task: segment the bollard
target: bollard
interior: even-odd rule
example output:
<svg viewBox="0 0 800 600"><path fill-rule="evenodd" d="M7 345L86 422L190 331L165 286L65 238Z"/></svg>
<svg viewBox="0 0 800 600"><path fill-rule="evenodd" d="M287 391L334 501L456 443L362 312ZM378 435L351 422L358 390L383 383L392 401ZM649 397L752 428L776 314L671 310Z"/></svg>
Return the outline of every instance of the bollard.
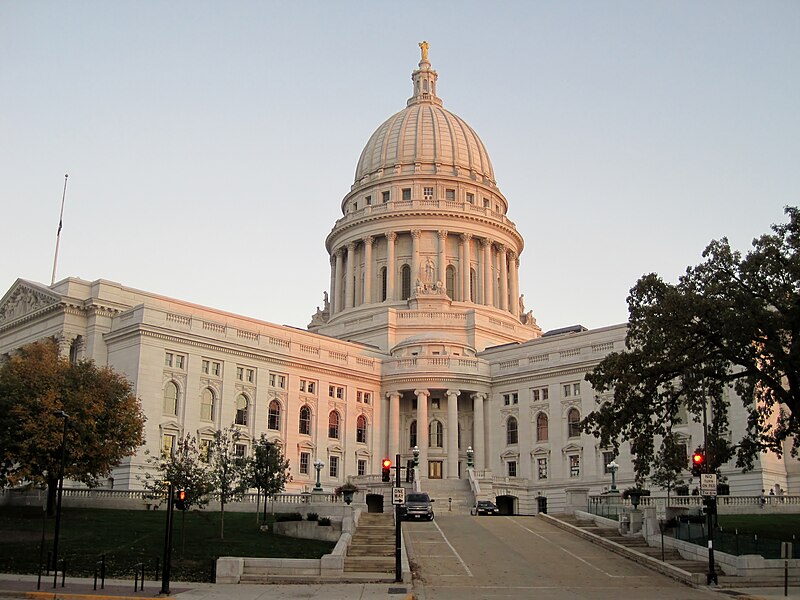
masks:
<svg viewBox="0 0 800 600"><path fill-rule="evenodd" d="M154 581L158 581L159 580L160 568L160 559L157 555L155 558L155 570Z"/></svg>

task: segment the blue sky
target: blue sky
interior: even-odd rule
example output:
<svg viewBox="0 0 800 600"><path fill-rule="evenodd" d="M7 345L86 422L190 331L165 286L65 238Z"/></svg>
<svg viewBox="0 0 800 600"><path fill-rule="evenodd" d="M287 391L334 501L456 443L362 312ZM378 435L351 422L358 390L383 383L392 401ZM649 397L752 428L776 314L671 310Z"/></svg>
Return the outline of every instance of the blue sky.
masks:
<svg viewBox="0 0 800 600"><path fill-rule="evenodd" d="M800 204L800 2L734 2L209 2L0 2L0 288L7 289L18 276L49 284L64 172L70 174L57 277L98 278L277 323L305 327L329 282L329 265L323 242L340 213L340 200L349 191L359 154L372 132L411 96L410 74L419 59L418 41L427 40L443 106L470 122L489 150L499 187L510 203L509 215L526 240L520 271L521 292L544 330L579 323L593 328L625 321L627 292L640 275L654 271L674 281L711 240L725 236L740 250L784 217L783 206Z"/></svg>

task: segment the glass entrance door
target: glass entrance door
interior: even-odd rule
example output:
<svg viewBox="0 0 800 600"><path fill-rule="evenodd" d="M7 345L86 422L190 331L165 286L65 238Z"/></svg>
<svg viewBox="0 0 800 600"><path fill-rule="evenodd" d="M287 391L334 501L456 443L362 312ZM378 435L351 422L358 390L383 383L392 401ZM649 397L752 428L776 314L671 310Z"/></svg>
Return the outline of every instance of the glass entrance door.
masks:
<svg viewBox="0 0 800 600"><path fill-rule="evenodd" d="M435 461L431 460L433 461L429 461L428 476L429 479L442 479L442 475L443 465L442 461Z"/></svg>

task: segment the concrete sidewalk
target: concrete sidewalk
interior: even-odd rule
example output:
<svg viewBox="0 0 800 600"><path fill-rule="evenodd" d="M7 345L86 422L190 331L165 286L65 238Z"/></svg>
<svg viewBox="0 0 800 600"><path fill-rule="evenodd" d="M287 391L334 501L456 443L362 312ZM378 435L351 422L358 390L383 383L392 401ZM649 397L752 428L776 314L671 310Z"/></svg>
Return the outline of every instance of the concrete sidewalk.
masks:
<svg viewBox="0 0 800 600"><path fill-rule="evenodd" d="M186 582L170 582L171 597L183 600L259 600L263 598L283 600L295 599L342 600L412 600L412 587L408 584L374 583L330 583L289 584L217 584ZM146 600L158 598L161 587L160 582L150 581L145 582L145 591L134 592L133 580L106 580L104 589L93 590L93 580L89 578L67 578L63 589L59 578L57 588L53 588L52 576L42 579L41 588L36 590L37 576L0 574L0 597L15 598L81 600Z"/></svg>

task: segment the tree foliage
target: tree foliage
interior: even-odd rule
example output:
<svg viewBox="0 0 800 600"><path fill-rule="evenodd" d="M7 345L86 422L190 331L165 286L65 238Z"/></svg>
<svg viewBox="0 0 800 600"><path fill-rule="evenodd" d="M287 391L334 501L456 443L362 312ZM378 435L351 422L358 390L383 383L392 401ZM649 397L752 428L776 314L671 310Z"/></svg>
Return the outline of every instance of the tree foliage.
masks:
<svg viewBox="0 0 800 600"><path fill-rule="evenodd" d="M149 455L149 451L146 451L148 468L143 475L146 489L150 490L155 498L167 498L169 482L173 483L173 489L186 491L186 499L185 503L187 507L195 506L202 507L208 504L209 495L212 490L212 482L208 467L198 447L197 441L194 436L188 434L177 440L174 452L170 453L165 451L157 458Z"/></svg>
<svg viewBox="0 0 800 600"><path fill-rule="evenodd" d="M711 242L703 254L704 262L687 270L674 285L653 274L643 276L632 289L628 299L630 318L624 351L608 355L586 378L599 393L613 391L613 399L588 415L581 426L602 439L602 444L618 446L622 438L630 441L637 474L647 474L654 460L653 439L669 434L680 421L681 407L685 407L699 421L706 403L709 417L709 460L720 465L737 453L737 466L750 469L759 452L772 451L780 455L786 451L797 457L800 433L800 210L787 207L788 223L771 226L773 231L754 240L752 249L744 256L731 248L726 238ZM747 414L747 428L735 449L726 441L729 403L737 394Z"/></svg>
<svg viewBox="0 0 800 600"><path fill-rule="evenodd" d="M253 452L246 464L244 476L244 485L248 488L256 488L264 497L264 512L266 516L266 498L283 491L285 484L292 479L289 469L289 461L284 456L279 446L269 441L264 433L253 445Z"/></svg>
<svg viewBox="0 0 800 600"><path fill-rule="evenodd" d="M64 421L53 413L64 410L68 416L65 477L91 485L96 485L100 477L107 476L124 457L132 455L144 441L143 432L145 417L128 381L110 368L96 366L93 361L86 360L73 363L60 355L56 341L48 340L24 346L8 358L0 367L0 486L15 485L23 482L48 483L51 489L56 481L60 463Z"/></svg>
<svg viewBox="0 0 800 600"><path fill-rule="evenodd" d="M226 504L242 498L246 490L246 483L245 479L247 459L236 454L236 446L241 438L239 430L234 424L221 430L215 431L213 440L209 448L209 471L211 479L211 488L216 495L221 507L221 522L220 537L224 540L224 509Z"/></svg>

